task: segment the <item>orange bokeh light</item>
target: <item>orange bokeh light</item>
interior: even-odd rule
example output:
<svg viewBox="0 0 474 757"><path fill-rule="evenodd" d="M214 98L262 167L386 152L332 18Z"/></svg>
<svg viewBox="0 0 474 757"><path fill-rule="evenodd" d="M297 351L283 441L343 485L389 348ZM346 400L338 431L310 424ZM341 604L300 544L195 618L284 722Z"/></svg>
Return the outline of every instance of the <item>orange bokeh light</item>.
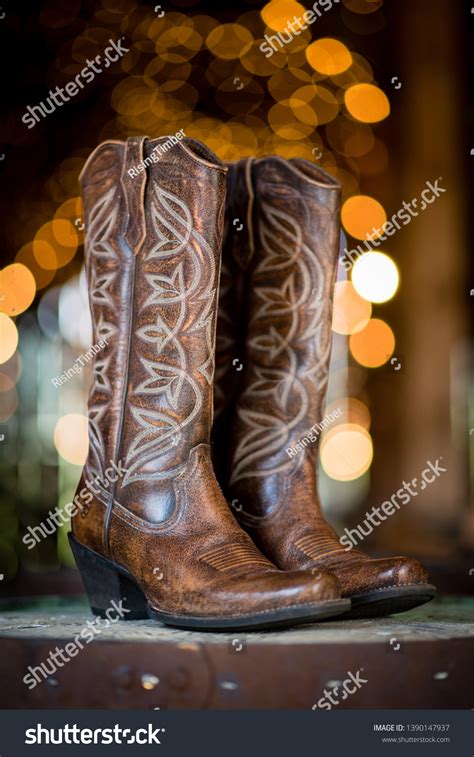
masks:
<svg viewBox="0 0 474 757"><path fill-rule="evenodd" d="M33 242L29 242L22 246L15 257L15 262L24 264L31 272L35 279L37 290L44 288L51 282L55 275L56 271L56 266L53 268L47 269L40 266L34 254L33 246Z"/></svg>
<svg viewBox="0 0 474 757"><path fill-rule="evenodd" d="M75 228L69 220L56 218L44 224L40 228L36 233L33 243L33 252L37 262L42 268L49 270L54 270L62 267L68 264L73 258L78 248L79 238Z"/></svg>
<svg viewBox="0 0 474 757"><path fill-rule="evenodd" d="M36 292L36 284L34 276L26 266L20 263L14 263L0 271L0 311L10 316L16 316L23 312L30 306L34 299Z"/></svg>
<svg viewBox="0 0 474 757"><path fill-rule="evenodd" d="M317 71L327 76L333 76L341 73L348 69L352 63L352 57L350 52L344 44L333 38L322 38L309 45L306 49L306 57L310 65Z"/></svg>
<svg viewBox="0 0 474 757"><path fill-rule="evenodd" d="M344 98L347 109L354 118L362 122L369 123L373 123L378 122L386 118L390 112L390 104L388 99L384 92L378 87L372 84L364 83L360 83L348 88L345 93Z"/></svg>
<svg viewBox="0 0 474 757"><path fill-rule="evenodd" d="M392 330L388 324L380 319L371 319L365 328L361 331L351 335L349 342L351 352L356 361L363 366L370 368L376 368L387 362L393 353L395 348L395 338Z"/></svg>
<svg viewBox="0 0 474 757"><path fill-rule="evenodd" d="M10 359L15 352L18 344L18 331L15 323L9 316L4 313L0 312L0 364L5 363Z"/></svg>
<svg viewBox="0 0 474 757"><path fill-rule="evenodd" d="M342 208L341 215L342 222L345 229L351 236L362 240L379 237L387 218L384 208L378 201L371 197L366 195L354 195L345 201Z"/></svg>
<svg viewBox="0 0 474 757"><path fill-rule="evenodd" d="M206 44L208 48L216 57L227 60L232 60L237 59L246 53L251 47L254 40L252 35L243 25L232 23L218 25L207 37Z"/></svg>
<svg viewBox="0 0 474 757"><path fill-rule="evenodd" d="M369 469L373 458L373 446L371 436L365 428L355 423L344 423L336 426L327 432L321 442L321 464L326 473L335 480L342 481L349 481L357 479Z"/></svg>
<svg viewBox="0 0 474 757"><path fill-rule="evenodd" d="M271 29L278 32L285 30L289 22L293 20L295 16L299 18L304 16L306 8L301 4L292 0L273 0L267 3L261 11L261 16L265 24Z"/></svg>

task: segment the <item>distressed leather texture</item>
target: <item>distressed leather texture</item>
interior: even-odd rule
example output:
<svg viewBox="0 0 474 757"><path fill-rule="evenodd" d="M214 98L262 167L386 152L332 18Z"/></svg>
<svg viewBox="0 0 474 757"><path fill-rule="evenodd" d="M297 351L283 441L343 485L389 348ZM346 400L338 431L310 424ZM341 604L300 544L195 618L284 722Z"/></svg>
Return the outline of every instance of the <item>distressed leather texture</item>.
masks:
<svg viewBox="0 0 474 757"><path fill-rule="evenodd" d="M318 497L316 476L317 444L311 444L290 458L285 450L302 438L323 416L331 349L332 304L339 249L340 184L329 175L305 160L272 157L245 160L229 165L225 233L223 245L223 278L219 308L216 366L216 400L213 436L214 458L218 479L238 518L262 552L282 570L313 569L330 570L340 579L343 597L378 589L425 583L428 575L421 564L409 558L372 559L359 550L345 551L334 529L325 522ZM237 218L245 225L240 231L233 221ZM237 373L236 357L244 367Z"/></svg>
<svg viewBox="0 0 474 757"><path fill-rule="evenodd" d="M263 615L277 608L303 607L339 599L339 583L334 576L279 570L261 554L230 511L214 475L210 451L213 399L216 322L227 169L203 144L187 138L152 162L152 151L167 139L131 138L126 142L108 142L99 146L90 157L81 175L86 227L86 259L94 342L106 335L109 345L96 356L89 400L89 452L78 491L97 476L101 478L112 460L125 472L110 486L98 485L91 504L73 518L73 533L79 542L126 568L146 595L151 607L171 615L236 618L251 613ZM136 176L130 170L143 160L148 166Z"/></svg>

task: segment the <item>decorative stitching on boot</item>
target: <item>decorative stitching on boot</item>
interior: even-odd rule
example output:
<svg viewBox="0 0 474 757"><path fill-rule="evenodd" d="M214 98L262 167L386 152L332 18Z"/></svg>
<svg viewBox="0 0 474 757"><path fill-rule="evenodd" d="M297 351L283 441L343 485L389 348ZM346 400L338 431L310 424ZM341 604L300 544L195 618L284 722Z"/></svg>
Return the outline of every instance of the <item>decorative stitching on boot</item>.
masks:
<svg viewBox="0 0 474 757"><path fill-rule="evenodd" d="M273 567L267 559L257 554L255 546L244 544L228 544L217 548L206 553L200 557L201 560L217 570L222 571L227 571L244 566L255 565L264 566L269 568Z"/></svg>
<svg viewBox="0 0 474 757"><path fill-rule="evenodd" d="M307 556L314 560L334 554L344 552L343 548L333 537L322 534L309 534L300 538L294 542L294 546ZM339 546L335 549L333 548L337 545Z"/></svg>
<svg viewBox="0 0 474 757"><path fill-rule="evenodd" d="M199 416L203 403L203 392L199 382L190 374L183 339L202 329L206 343L205 360L197 369L211 386L214 369L214 330L217 268L214 254L210 246L194 227L192 214L186 203L154 182L151 188L151 221L157 242L147 254L144 262L156 259L153 272L144 271L143 276L150 293L141 309L140 320L146 322L136 330L136 347L139 358L147 374L145 379L131 392L129 409L136 431L134 440L128 449L125 464L127 471L122 482L122 488L135 481L170 478L175 476L183 469L184 463L177 463L176 455L166 468L160 466L159 471L148 471L145 465L176 450L184 432ZM134 402L134 395L161 395L164 401L159 410ZM140 341L155 345L157 360L151 360L140 354ZM174 269L166 273L160 272L159 262L164 260L177 260ZM182 406L186 408L186 417L176 419L176 410ZM183 396L193 397L183 405Z"/></svg>

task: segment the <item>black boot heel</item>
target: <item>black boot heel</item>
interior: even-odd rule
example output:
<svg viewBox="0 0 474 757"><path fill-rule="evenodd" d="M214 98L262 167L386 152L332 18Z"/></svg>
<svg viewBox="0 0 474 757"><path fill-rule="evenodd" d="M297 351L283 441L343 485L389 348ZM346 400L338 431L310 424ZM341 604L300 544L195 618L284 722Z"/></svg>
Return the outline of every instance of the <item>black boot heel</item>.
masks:
<svg viewBox="0 0 474 757"><path fill-rule="evenodd" d="M123 570L117 565L81 544L76 540L73 534L69 533L69 542L87 594L92 612L100 617L115 621L119 613L112 603L114 602L124 609L121 620L134 620L148 618L146 597L143 593L130 578L125 575Z"/></svg>

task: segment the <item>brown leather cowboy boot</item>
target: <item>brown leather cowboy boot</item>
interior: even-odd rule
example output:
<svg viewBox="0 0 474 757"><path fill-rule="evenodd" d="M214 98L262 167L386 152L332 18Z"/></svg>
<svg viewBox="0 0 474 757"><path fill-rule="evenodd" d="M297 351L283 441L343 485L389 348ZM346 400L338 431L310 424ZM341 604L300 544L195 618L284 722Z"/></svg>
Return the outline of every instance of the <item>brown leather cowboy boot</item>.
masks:
<svg viewBox="0 0 474 757"><path fill-rule="evenodd" d="M226 169L203 144L187 138L168 148L169 138L153 140L134 136L126 141L100 144L88 160L81 177L86 223L86 259L95 344L103 340L104 347L95 359L94 379L89 398L90 438L89 453L75 500L79 510L74 516L71 543L94 613L103 614L113 601L124 601L126 619L148 617L187 628L222 629L253 629L312 621L346 611L348 602L340 599L338 580L330 575L279 571L258 550L234 518L215 479L210 456L209 440L212 415L216 315Z"/></svg>
<svg viewBox="0 0 474 757"><path fill-rule="evenodd" d="M315 445L303 446L303 450L290 456L286 451L322 420L331 350L332 299L338 259L340 186L331 176L303 159L268 158L240 161L229 168L228 181L227 221L223 252L223 274L218 327L216 417L213 435L217 476L240 521L262 552L282 570L319 569L334 572L341 582L343 596L352 598L352 617L373 616L407 610L432 598L435 593L420 562L408 558L372 559L357 549L345 550L334 530L324 520L317 494ZM227 461L220 451L228 450Z"/></svg>

